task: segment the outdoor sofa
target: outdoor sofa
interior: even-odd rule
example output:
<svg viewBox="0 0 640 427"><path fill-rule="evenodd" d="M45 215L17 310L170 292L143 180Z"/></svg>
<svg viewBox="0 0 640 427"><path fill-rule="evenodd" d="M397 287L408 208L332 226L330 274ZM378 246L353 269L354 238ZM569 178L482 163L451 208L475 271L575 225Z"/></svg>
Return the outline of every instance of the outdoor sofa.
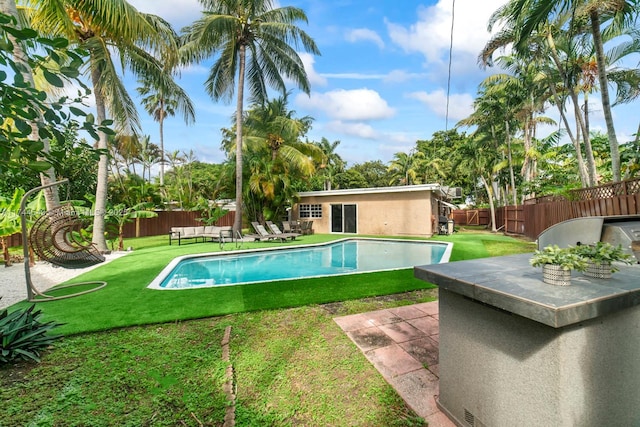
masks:
<svg viewBox="0 0 640 427"><path fill-rule="evenodd" d="M196 243L200 238L204 243L207 239L217 242L224 238L229 238L230 240L233 236L232 226L185 226L183 227L171 227L169 234L169 242L171 246L173 240L177 240L179 245L181 244L182 240L189 239L194 239Z"/></svg>

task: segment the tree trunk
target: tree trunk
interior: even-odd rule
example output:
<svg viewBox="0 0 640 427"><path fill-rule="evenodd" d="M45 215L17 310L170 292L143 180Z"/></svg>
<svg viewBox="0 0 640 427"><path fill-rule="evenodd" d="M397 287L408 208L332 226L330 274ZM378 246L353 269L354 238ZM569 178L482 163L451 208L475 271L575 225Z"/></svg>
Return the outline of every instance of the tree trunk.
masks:
<svg viewBox="0 0 640 427"><path fill-rule="evenodd" d="M106 208L108 189L108 156L104 153L100 155L98 163L97 180L95 199L95 207L93 225L92 241L100 252L108 252L108 248L105 235L105 222ZM100 86L100 72L95 66L91 72L93 91L95 97L97 116L97 124L102 123L106 118L106 111L104 98ZM97 148L106 152L108 145L108 139L106 134L98 129L98 135ZM92 62L96 59L91 58Z"/></svg>
<svg viewBox="0 0 640 427"><path fill-rule="evenodd" d="M608 83L606 65L600 28L600 18L598 10L595 7L590 13L592 33L596 57L601 94L601 98L609 142L611 155L613 181L618 183L621 179L620 160L619 146L613 121L608 87Z"/></svg>
<svg viewBox="0 0 640 427"><path fill-rule="evenodd" d="M568 91L574 107L574 113L576 121L576 127L584 134L588 134L581 112L577 95L574 87L572 86L566 88ZM560 74L563 78L565 85L568 86L568 80L560 59L557 53L554 40L550 32L547 37L551 53L551 56ZM589 165L595 165L595 161L591 155L591 158L587 158L587 177L588 179L587 186L593 186L595 177L593 173L592 174L593 168ZM578 136L574 145L576 147L576 151L581 153L580 144L580 139Z"/></svg>
<svg viewBox="0 0 640 427"><path fill-rule="evenodd" d="M553 82L550 82L549 86L552 93L562 121L563 122L568 135L576 152L576 161L581 183L583 188L588 187L588 175L586 167L580 147L580 143L574 135L563 108L563 103L558 95Z"/></svg>
<svg viewBox="0 0 640 427"><path fill-rule="evenodd" d="M9 39L13 45L13 53L14 61L23 68L22 75L24 79L31 87L35 88L35 83L33 77L32 70L29 64L25 53L20 42L14 38L11 34L7 33ZM44 123L44 119L40 112L38 118L30 123L31 129L30 139L35 141L41 140L44 146L42 151L49 154L50 148L50 142L47 138L40 139L38 131L38 123ZM60 205L59 195L57 187L53 186L44 190L46 206L48 210L52 210ZM0 11L17 19L18 15L15 0L0 0ZM44 172L40 174L41 185L47 185L56 181L56 174L54 168L51 167ZM40 157L39 160L46 160Z"/></svg>
<svg viewBox="0 0 640 427"><path fill-rule="evenodd" d="M511 191L513 199L513 204L517 206L517 191L516 189L514 173L512 160L511 143L510 129L509 125L508 120L505 120L506 135L507 143L507 151L509 170L510 175ZM525 156L526 159L526 153Z"/></svg>
<svg viewBox="0 0 640 427"><path fill-rule="evenodd" d="M3 257L5 265L5 268L10 266L12 265L11 261L8 247L7 238L6 236L0 236L0 246L2 247Z"/></svg>
<svg viewBox="0 0 640 427"><path fill-rule="evenodd" d="M160 187L163 188L164 186L164 163L165 159L164 146L163 125L164 117L164 103L165 102L161 101L161 105L159 121L159 127L160 149L161 160L160 163L160 170L159 179Z"/></svg>
<svg viewBox="0 0 640 427"><path fill-rule="evenodd" d="M119 225L118 240L118 251L123 251L124 249L124 225Z"/></svg>
<svg viewBox="0 0 640 427"><path fill-rule="evenodd" d="M584 97L584 103L583 107L585 128L585 133L583 136L584 145L585 149L585 155L588 161L588 169L591 186L596 186L598 183L597 174L597 170L591 142L590 139L589 113L588 102L588 93L585 92Z"/></svg>
<svg viewBox="0 0 640 427"><path fill-rule="evenodd" d="M489 203L490 204L491 222L492 232L497 232L496 222L496 218L493 193L491 186L488 183L484 176L481 173L480 177L481 181L487 192Z"/></svg>
<svg viewBox="0 0 640 427"><path fill-rule="evenodd" d="M243 131L242 127L243 113L243 105L244 87L246 55L246 47L242 44L239 49L239 66L238 87L236 117L236 211L233 228L234 233L241 232L242 228L243 196Z"/></svg>

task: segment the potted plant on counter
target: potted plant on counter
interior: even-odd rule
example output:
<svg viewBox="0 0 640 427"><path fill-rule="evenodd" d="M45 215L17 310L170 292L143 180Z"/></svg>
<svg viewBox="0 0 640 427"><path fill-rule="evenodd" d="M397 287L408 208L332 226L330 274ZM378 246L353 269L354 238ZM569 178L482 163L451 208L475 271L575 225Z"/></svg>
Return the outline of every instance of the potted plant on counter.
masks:
<svg viewBox="0 0 640 427"><path fill-rule="evenodd" d="M632 264L632 257L623 250L621 245L615 246L607 242L600 241L592 245L579 245L573 250L586 261L586 266L584 270L584 274L589 277L606 279L611 278L613 272L618 271L618 268L612 263L617 262L628 264Z"/></svg>
<svg viewBox="0 0 640 427"><path fill-rule="evenodd" d="M530 264L535 267L542 267L543 271L543 281L549 284L561 286L566 286L570 285L571 275L571 270L583 271L586 267L586 260L576 253L574 247L561 248L556 245L545 246L542 250L536 250L530 260Z"/></svg>

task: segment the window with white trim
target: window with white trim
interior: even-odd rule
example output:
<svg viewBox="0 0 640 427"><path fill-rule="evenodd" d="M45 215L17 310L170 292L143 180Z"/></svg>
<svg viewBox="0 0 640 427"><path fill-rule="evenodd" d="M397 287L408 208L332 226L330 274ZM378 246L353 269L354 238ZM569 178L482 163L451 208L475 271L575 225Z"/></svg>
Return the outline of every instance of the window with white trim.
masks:
<svg viewBox="0 0 640 427"><path fill-rule="evenodd" d="M299 204L299 218L322 218L322 204Z"/></svg>

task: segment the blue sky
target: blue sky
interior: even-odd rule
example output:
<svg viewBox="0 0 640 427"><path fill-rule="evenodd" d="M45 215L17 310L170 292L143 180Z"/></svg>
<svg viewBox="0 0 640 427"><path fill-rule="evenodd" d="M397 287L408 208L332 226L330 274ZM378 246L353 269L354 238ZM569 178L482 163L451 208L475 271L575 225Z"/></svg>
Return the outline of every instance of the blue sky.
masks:
<svg viewBox="0 0 640 427"><path fill-rule="evenodd" d="M434 132L453 127L457 121L469 115L479 82L496 70L481 70L477 63L477 55L490 36L485 27L491 13L503 4L505 0L456 0L448 123L446 119L447 85L452 8L452 0L428 1L406 0L281 0L280 5L301 7L308 15L308 25L299 24L316 42L321 52L320 57L301 53L311 85L311 96L294 91L288 105L300 116L312 116L315 120L308 139L318 141L323 137L331 141L340 141L337 152L350 165L372 160L387 162L398 152L409 152L418 139L430 139ZM224 153L220 150L221 128L231 126L235 104L214 103L205 91L203 86L213 59L183 70L179 82L188 92L196 107L196 123L187 127L178 116L165 120L165 151L193 151L199 161L218 163L224 161ZM198 18L202 9L197 0L128 0L140 11L157 14L168 20L178 31ZM637 128L636 104L614 109L614 117L620 142L628 141ZM152 142L159 143L158 124L140 107L143 132L151 136ZM597 92L591 96L592 110L592 130L605 129ZM128 84L131 95L137 98L135 81ZM554 117L554 110L549 110L549 116ZM540 135L551 130L542 129Z"/></svg>

